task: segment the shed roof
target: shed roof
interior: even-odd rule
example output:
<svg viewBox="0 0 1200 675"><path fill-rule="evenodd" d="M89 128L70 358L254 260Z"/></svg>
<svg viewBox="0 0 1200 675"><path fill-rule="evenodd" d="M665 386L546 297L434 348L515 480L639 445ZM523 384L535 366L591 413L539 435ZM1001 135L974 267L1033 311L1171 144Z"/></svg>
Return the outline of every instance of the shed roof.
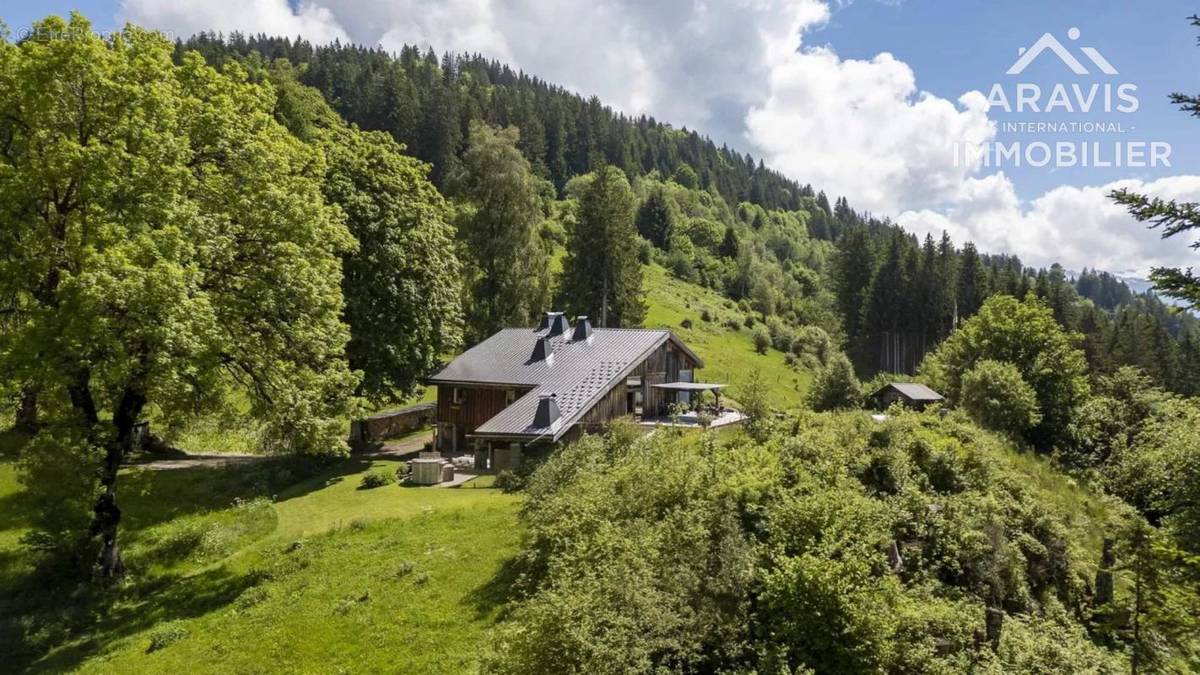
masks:
<svg viewBox="0 0 1200 675"><path fill-rule="evenodd" d="M626 377L653 351L668 341L687 354L702 368L703 361L668 330L595 328L588 339L574 340L570 331L551 336L547 329L510 328L503 329L465 352L428 380L435 384L480 384L531 387L526 393L475 430L474 436L558 439L607 392ZM549 427L532 427L539 397L544 394L554 394L561 414ZM532 359L534 344L540 337L547 339L548 355L545 359Z"/></svg>
<svg viewBox="0 0 1200 675"><path fill-rule="evenodd" d="M682 382L672 382L668 383L653 384L652 387L660 389L680 391L703 391L718 390L727 386L726 384L710 383Z"/></svg>
<svg viewBox="0 0 1200 675"><path fill-rule="evenodd" d="M879 396L890 388L896 390L903 396L909 400L913 401L930 402L945 400L942 395L922 384L914 383L895 382L884 386L875 392L874 396Z"/></svg>

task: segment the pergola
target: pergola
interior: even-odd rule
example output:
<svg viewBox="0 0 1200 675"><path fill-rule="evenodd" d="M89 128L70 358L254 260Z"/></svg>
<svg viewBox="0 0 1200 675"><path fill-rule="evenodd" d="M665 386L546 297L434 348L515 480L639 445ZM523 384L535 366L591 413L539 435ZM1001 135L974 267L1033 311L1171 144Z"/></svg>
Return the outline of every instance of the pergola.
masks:
<svg viewBox="0 0 1200 675"><path fill-rule="evenodd" d="M679 392L694 392L699 393L709 391L714 393L716 407L720 409L720 389L725 388L727 384L709 383L685 382L673 382L669 383L653 384L652 387L663 390L670 393L672 403L677 403Z"/></svg>

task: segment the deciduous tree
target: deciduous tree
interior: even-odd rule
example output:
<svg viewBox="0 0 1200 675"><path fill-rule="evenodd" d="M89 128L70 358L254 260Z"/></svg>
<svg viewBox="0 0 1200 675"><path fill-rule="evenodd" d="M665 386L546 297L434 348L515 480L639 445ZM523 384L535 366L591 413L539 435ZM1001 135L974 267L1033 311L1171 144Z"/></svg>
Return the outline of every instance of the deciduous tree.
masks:
<svg viewBox="0 0 1200 675"><path fill-rule="evenodd" d="M345 451L344 431L338 420L356 383L343 357L348 332L341 320L340 255L354 244L336 211L326 206L321 191L325 164L320 153L295 138L272 118L272 88L248 82L244 70L233 63L217 73L197 54L184 54L179 64L172 63L172 44L160 35L134 27L101 38L79 14L66 21L53 17L35 25L40 38L0 45L0 297L20 297L25 320L0 334L0 370L40 384L42 396L63 400L61 419L40 433L72 439L93 452L78 452L80 458L101 457L89 534L95 547L98 577L117 577L124 571L118 542L117 472L134 439L134 426L151 403L167 420L226 399L226 390L235 385L249 394L253 412L268 421L273 447L316 453Z"/></svg>

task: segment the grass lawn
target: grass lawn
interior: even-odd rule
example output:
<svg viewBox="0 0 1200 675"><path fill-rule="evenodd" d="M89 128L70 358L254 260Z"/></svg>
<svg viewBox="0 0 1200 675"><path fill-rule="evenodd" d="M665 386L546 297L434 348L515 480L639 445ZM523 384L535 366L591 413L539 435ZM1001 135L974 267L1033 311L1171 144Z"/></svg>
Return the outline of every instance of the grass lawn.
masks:
<svg viewBox="0 0 1200 675"><path fill-rule="evenodd" d="M735 331L723 323L730 318L743 319L743 314L731 302L714 291L678 280L657 264L644 267L644 279L649 309L645 323L646 327L661 327L670 329L705 360L705 367L698 376L703 380L732 384L729 394L736 399L739 387L755 368L759 369L770 394L772 407L786 409L801 407L812 375L804 370L790 367L784 361L784 353L769 348L766 354L759 354L754 347L751 330L743 327ZM712 320L705 322L701 317L705 309ZM692 328L684 328L683 320L690 320Z"/></svg>
<svg viewBox="0 0 1200 675"><path fill-rule="evenodd" d="M361 475L372 469L396 470L398 461L350 459L301 480L294 464L285 460L230 467L164 471L132 470L122 475L122 503L127 521L124 536L131 581L102 598L80 599L67 589L37 587L18 542L23 527L13 465L0 466L0 566L0 650L36 672L139 673L176 672L459 672L472 669L487 641L486 630L496 622L508 583L505 563L516 551L521 531L517 518L518 498L487 487L490 483L453 489L388 487L360 489Z"/></svg>

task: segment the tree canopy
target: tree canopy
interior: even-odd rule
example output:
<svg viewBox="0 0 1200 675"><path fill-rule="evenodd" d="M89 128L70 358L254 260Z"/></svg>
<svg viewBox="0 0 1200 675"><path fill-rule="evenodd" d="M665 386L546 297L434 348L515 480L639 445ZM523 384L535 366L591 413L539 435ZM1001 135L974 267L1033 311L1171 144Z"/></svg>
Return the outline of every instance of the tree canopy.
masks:
<svg viewBox="0 0 1200 675"><path fill-rule="evenodd" d="M572 313L591 316L602 327L638 327L644 318L646 309L642 294L642 269L637 253L637 235L634 226L634 202L628 181L615 166L605 165L594 171L580 197L576 221L571 229L564 266L561 291L565 305Z"/></svg>
<svg viewBox="0 0 1200 675"><path fill-rule="evenodd" d="M465 313L469 339L477 341L504 327L532 325L539 314L547 309L550 290L548 255L539 237L540 227L544 217L539 182L517 147L519 132L514 126L499 130L477 122L472 124L467 148L463 155L461 169L450 178L452 194L464 202L456 220L463 247L470 301Z"/></svg>
<svg viewBox="0 0 1200 675"><path fill-rule="evenodd" d="M925 359L920 370L935 388L956 404L964 401L964 376L983 360L1009 362L1036 394L1042 420L1028 432L1027 438L1041 449L1048 450L1069 440L1069 429L1073 415L1089 394L1086 363L1083 352L1078 348L1079 336L1066 333L1055 320L1051 310L1035 297L1022 301L1004 295L989 297L977 314L966 322Z"/></svg>
<svg viewBox="0 0 1200 675"><path fill-rule="evenodd" d="M231 387L248 393L254 413L268 421L273 444L307 452L342 452L346 445L338 419L356 382L343 357L349 331L341 320L340 256L354 244L337 211L325 205L321 189L325 163L320 153L294 137L273 118L274 95L271 86L252 83L236 63L216 72L196 53L172 62L172 46L161 35L132 27L102 39L79 14L66 21L52 17L36 25L41 33L61 38L0 44L0 219L0 295L14 298L23 318L0 333L0 370L40 384L43 401L62 403L69 432L48 427L43 434L69 434L103 455L90 533L100 542L98 573L119 575L117 470L144 408L150 403L168 417L224 402Z"/></svg>

